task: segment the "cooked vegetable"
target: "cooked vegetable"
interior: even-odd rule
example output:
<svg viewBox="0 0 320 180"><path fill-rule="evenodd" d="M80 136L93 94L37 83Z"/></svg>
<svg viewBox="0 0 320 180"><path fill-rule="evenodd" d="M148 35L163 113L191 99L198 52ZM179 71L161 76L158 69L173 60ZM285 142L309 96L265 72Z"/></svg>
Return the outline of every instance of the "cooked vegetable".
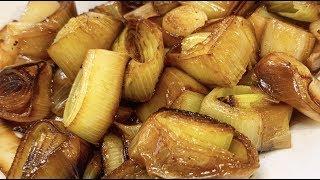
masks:
<svg viewBox="0 0 320 180"><path fill-rule="evenodd" d="M236 86L232 88L216 88L212 91L203 99L200 110L200 113L210 116L220 121L232 125L234 128L248 137L256 148L261 151L265 151L273 149L287 148L291 146L291 141L289 129L289 122L291 117L292 109L291 107L283 104L280 104L267 95L252 87L246 86Z"/></svg>
<svg viewBox="0 0 320 180"><path fill-rule="evenodd" d="M149 101L141 105L137 109L137 115L140 120L144 122L151 114L155 112L162 107L170 107L174 102L181 94L183 92L187 90L203 94L207 94L208 92L207 88L200 84L192 78L183 72L175 68L171 67L167 67L164 71L159 81L159 83L155 93Z"/></svg>
<svg viewBox="0 0 320 180"><path fill-rule="evenodd" d="M255 70L258 79L259 85L262 90L278 100L286 103L297 109L304 114L312 119L316 120L320 120L320 108L319 104L320 100L319 94L320 90L320 83L310 72L303 64L293 57L288 55L284 53L271 53L260 60L260 62L256 65Z"/></svg>
<svg viewBox="0 0 320 180"><path fill-rule="evenodd" d="M43 2L32 1L28 3L25 13L18 22L13 22L8 24L8 28L14 29L14 33L10 35L15 39L16 47L18 50L19 54L21 54L35 58L46 59L48 58L47 50L53 41L55 37L58 32L68 21L72 17L76 15L76 11L74 2L68 1L63 1L59 3L56 1L48 2L42 1Z"/></svg>
<svg viewBox="0 0 320 180"><path fill-rule="evenodd" d="M112 133L108 133L105 137L102 146L102 153L104 168L104 174L106 175L110 174L113 170L117 168L125 161L124 146L123 142L120 137Z"/></svg>
<svg viewBox="0 0 320 180"><path fill-rule="evenodd" d="M153 177L148 175L148 174L145 168L134 161L130 159L123 163L116 169L109 174L109 175L102 178L103 179L150 179L155 177Z"/></svg>
<svg viewBox="0 0 320 180"><path fill-rule="evenodd" d="M124 15L123 17L128 21L133 20L138 20L147 19L151 17L159 16L160 15L153 5L152 2L149 2L145 4Z"/></svg>
<svg viewBox="0 0 320 180"><path fill-rule="evenodd" d="M198 114L193 114L181 111L167 110L161 110L149 117L132 142L129 148L129 156L138 163L145 166L149 174L158 176L164 178L185 178L240 177L249 177L259 166L258 153L247 138L236 131L230 126L226 124L220 123L208 117L203 117ZM246 156L240 155L241 150L245 151ZM234 141L237 141L241 146L237 145Z"/></svg>
<svg viewBox="0 0 320 180"><path fill-rule="evenodd" d="M7 178L11 179L24 178L77 178L81 177L87 161L89 153L89 144L68 132L64 128L62 123L57 121L39 121L32 126L24 137L19 146L12 165L8 174Z"/></svg>
<svg viewBox="0 0 320 180"><path fill-rule="evenodd" d="M206 14L200 9L194 6L190 5L183 5L178 7L177 7L165 14L162 20L162 26L166 31L175 36L185 36L189 35L198 28L203 26L207 20L208 19Z"/></svg>
<svg viewBox="0 0 320 180"><path fill-rule="evenodd" d="M316 37L319 42L320 40L320 20L318 20L310 24L309 29L312 34Z"/></svg>
<svg viewBox="0 0 320 180"><path fill-rule="evenodd" d="M111 1L104 4L97 6L93 9L89 10L91 11L108 15L113 17L124 22L126 20L123 17L123 16L126 11L126 10L123 6L120 1Z"/></svg>
<svg viewBox="0 0 320 180"><path fill-rule="evenodd" d="M12 36L13 32L14 31L10 29L9 30L8 25L7 25L1 29L0 34L0 68L2 68L6 66L14 64L18 51L16 45L17 47L17 40Z"/></svg>
<svg viewBox="0 0 320 180"><path fill-rule="evenodd" d="M128 54L131 58L127 67L124 80L124 93L123 95L125 99L133 101L144 102L150 99L154 91L156 84L161 73L164 65L164 47L162 38L162 34L159 28L153 23L149 20L143 20L136 22L130 22L115 42L112 49L118 52L122 52Z"/></svg>
<svg viewBox="0 0 320 180"><path fill-rule="evenodd" d="M265 30L265 26L268 20L271 19L280 19L276 15L268 12L265 6L261 6L255 10L248 18L248 19L251 23L253 26L255 31L256 37L258 44L262 43L261 42L261 40L264 30Z"/></svg>
<svg viewBox="0 0 320 180"><path fill-rule="evenodd" d="M99 49L93 49L89 50L82 66L73 85L68 99L66 105L63 117L64 118L63 122L67 129L76 134L80 137L92 143L97 143L103 136L113 121L119 104L125 68L128 58L125 54Z"/></svg>
<svg viewBox="0 0 320 180"><path fill-rule="evenodd" d="M153 1L153 5L157 11L160 15L164 15L165 14L171 10L179 6L180 4L179 2L175 1Z"/></svg>
<svg viewBox="0 0 320 180"><path fill-rule="evenodd" d="M135 137L142 125L143 124L139 123L134 125L128 125L116 122L114 122L115 126L119 129L120 129L126 141L130 141L129 142Z"/></svg>
<svg viewBox="0 0 320 180"><path fill-rule="evenodd" d="M257 7L258 9L259 3L260 2L254 1L240 1L237 5L233 11L233 13L232 14L245 17L246 18L253 13L253 12Z"/></svg>
<svg viewBox="0 0 320 180"><path fill-rule="evenodd" d="M134 114L134 110L132 108L124 106L119 106L118 110L114 118L115 120L115 122L125 122Z"/></svg>
<svg viewBox="0 0 320 180"><path fill-rule="evenodd" d="M29 122L37 120L42 119L48 116L50 112L51 100L50 98L51 94L51 88L52 70L51 66L47 63L43 61L36 61L38 62L33 62L19 65L9 66L5 68L0 71L0 118L12 121L21 122Z"/></svg>
<svg viewBox="0 0 320 180"><path fill-rule="evenodd" d="M268 9L273 12L275 12L282 16L290 18L301 21L312 22L319 20L320 16L319 15L320 6L316 3L318 2L306 1L267 1L266 4L268 5Z"/></svg>
<svg viewBox="0 0 320 180"><path fill-rule="evenodd" d="M86 54L89 49L102 48L109 49L119 32L121 27L121 21L114 19L113 17L98 13L92 12L86 13L71 19L68 22L58 33L53 43L48 50L49 55L54 61L63 71L70 80L74 80L85 58Z"/></svg>
<svg viewBox="0 0 320 180"><path fill-rule="evenodd" d="M183 92L182 92L180 96L177 98L176 99L171 106L171 108L183 110L187 111L194 112L198 113L200 109L201 103L205 95L187 90Z"/></svg>
<svg viewBox="0 0 320 180"><path fill-rule="evenodd" d="M69 95L72 85L71 81L66 76L61 69L58 69L55 73L54 77L53 78L53 87L52 102L51 111L57 115L57 116L62 117L67 99Z"/></svg>
<svg viewBox="0 0 320 180"><path fill-rule="evenodd" d="M181 53L172 53L168 55L168 63L183 70L200 82L212 86L212 85L225 86L233 86L237 84L241 77L245 72L248 65L255 62L257 46L253 29L250 22L239 16L229 16L219 23L212 33L203 41L198 43L191 48L183 48L189 50L185 51L181 51ZM192 37L191 41L196 38L191 35L184 40ZM198 42L198 39L194 40Z"/></svg>
<svg viewBox="0 0 320 180"><path fill-rule="evenodd" d="M20 140L15 134L5 123L0 121L0 140L1 144L0 149L0 169L5 175L8 172L14 159L16 152L20 142Z"/></svg>
<svg viewBox="0 0 320 180"><path fill-rule="evenodd" d="M206 13L208 19L213 19L222 18L227 16L231 14L233 9L237 6L238 2L236 1L183 1L182 4L192 5L192 6L196 7Z"/></svg>
<svg viewBox="0 0 320 180"><path fill-rule="evenodd" d="M266 23L265 30L262 36L261 45L261 52L260 54L262 58L270 53L277 52L283 52L294 57L299 61L304 62L308 58L312 51L313 45L314 47L315 40L314 36L310 33L300 28L282 21L274 19L271 19Z"/></svg>
<svg viewBox="0 0 320 180"><path fill-rule="evenodd" d="M320 67L320 45L319 41L316 41L315 45L311 54L310 54L309 58L306 59L305 64L310 70L311 71L313 72L319 69Z"/></svg>
<svg viewBox="0 0 320 180"><path fill-rule="evenodd" d="M84 172L83 179L95 179L99 178L99 177L101 173L103 168L102 165L102 159L101 155L99 151L95 151L93 156L92 158L88 164Z"/></svg>

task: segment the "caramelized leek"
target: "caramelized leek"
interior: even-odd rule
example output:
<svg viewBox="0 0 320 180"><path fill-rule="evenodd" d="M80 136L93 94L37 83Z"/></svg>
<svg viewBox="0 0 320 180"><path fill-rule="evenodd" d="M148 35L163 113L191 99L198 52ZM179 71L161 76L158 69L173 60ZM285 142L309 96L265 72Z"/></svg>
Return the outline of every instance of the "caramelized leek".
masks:
<svg viewBox="0 0 320 180"><path fill-rule="evenodd" d="M291 138L289 128L289 124L292 112L292 108L287 105L281 104L267 95L252 87L246 86L236 86L232 88L219 88L215 89L205 97L201 106L200 113L208 115L231 125L248 137L259 151L266 151L291 147Z"/></svg>
<svg viewBox="0 0 320 180"><path fill-rule="evenodd" d="M267 3L269 11L275 12L280 15L286 17L301 21L312 22L313 22L320 19L319 12L320 8L319 6L316 2L308 1L268 1Z"/></svg>
<svg viewBox="0 0 320 180"><path fill-rule="evenodd" d="M154 175L163 178L198 178L247 177L251 176L259 166L258 153L247 138L236 131L229 125L221 123L208 117L204 117L198 114L192 114L184 111L164 110L160 110L149 117L132 142L129 148L129 156L141 165L145 165L149 175ZM247 155L244 159L240 152L241 146L234 147L233 141L237 141L242 145L244 152Z"/></svg>
<svg viewBox="0 0 320 180"><path fill-rule="evenodd" d="M86 164L89 153L89 144L68 132L64 128L62 123L57 121L41 121L36 123L30 128L19 146L14 160L7 177L8 179L27 178L77 178L81 177Z"/></svg>
<svg viewBox="0 0 320 180"><path fill-rule="evenodd" d="M63 71L70 80L74 80L85 58L86 54L89 49L100 48L104 48L109 49L119 32L121 27L121 21L114 19L113 17L98 13L92 12L86 13L71 19L58 33L53 43L48 50L49 55L55 62Z"/></svg>
<svg viewBox="0 0 320 180"><path fill-rule="evenodd" d="M180 96L177 98L176 99L171 106L171 108L183 110L193 112L198 113L200 109L201 103L205 95L187 90L187 91L182 92Z"/></svg>
<svg viewBox="0 0 320 180"><path fill-rule="evenodd" d="M130 141L129 142L135 137L142 125L143 124L139 123L134 125L127 125L120 123L114 122L115 126L119 129L120 129L126 141Z"/></svg>
<svg viewBox="0 0 320 180"><path fill-rule="evenodd" d="M309 70L303 64L293 57L288 55L284 53L271 53L260 60L260 62L256 65L255 70L258 80L260 88L271 96L290 105L312 119L320 121L320 105L319 107L320 98L319 94L320 90L320 81L313 77Z"/></svg>
<svg viewBox="0 0 320 180"><path fill-rule="evenodd" d="M52 102L51 111L58 116L62 118L66 102L70 92L72 85L71 81L66 76L62 71L63 70L59 69L55 72L55 74L53 78L53 86L52 90L53 90L52 98Z"/></svg>
<svg viewBox="0 0 320 180"><path fill-rule="evenodd" d="M318 20L310 24L309 29L312 34L316 37L319 42L320 40L320 20Z"/></svg>
<svg viewBox="0 0 320 180"><path fill-rule="evenodd" d="M137 163L131 159L129 159L123 163L116 169L109 174L109 175L104 177L103 179L150 179L155 177L149 175L148 174L145 168Z"/></svg>
<svg viewBox="0 0 320 180"><path fill-rule="evenodd" d="M160 15L164 15L171 10L179 6L180 4L179 2L175 1L153 1L153 4L155 8Z"/></svg>
<svg viewBox="0 0 320 180"><path fill-rule="evenodd" d="M190 5L184 5L177 7L165 14L162 20L162 26L166 31L175 36L181 36L185 37L185 36L189 35L198 28L199 28L205 25L205 23L208 19L206 14L200 9L194 6Z"/></svg>
<svg viewBox="0 0 320 180"><path fill-rule="evenodd" d="M40 22L44 20L51 15L57 10L59 9L60 5L58 1L46 1L48 2L42 1L30 1L27 5L27 6L24 13L22 15L20 19L20 22L24 22L35 23Z"/></svg>
<svg viewBox="0 0 320 180"><path fill-rule="evenodd" d="M175 68L171 67L167 67L164 71L160 80L159 79L159 84L152 98L147 102L141 105L137 109L137 115L140 120L144 122L151 114L155 112L162 107L170 107L174 102L181 94L183 92L187 90L203 94L207 94L208 92L207 88L200 84L192 78L183 72Z"/></svg>
<svg viewBox="0 0 320 180"><path fill-rule="evenodd" d="M29 122L45 118L49 115L50 111L51 100L50 98L51 94L51 90L52 68L48 63L42 61L38 61L14 66L9 66L5 68L0 71L0 118L12 121L21 122Z"/></svg>
<svg viewBox="0 0 320 180"><path fill-rule="evenodd" d="M320 45L319 41L317 41L314 47L312 52L309 57L305 60L305 64L312 72L317 71L320 67Z"/></svg>
<svg viewBox="0 0 320 180"><path fill-rule="evenodd" d="M308 58L312 51L313 45L314 47L315 40L314 36L310 33L304 30L303 29L275 19L270 19L266 24L265 30L262 36L261 49L261 54L260 52L261 58L271 53L276 52L283 52L294 57L299 61L304 62Z"/></svg>
<svg viewBox="0 0 320 180"><path fill-rule="evenodd" d="M95 179L99 178L99 177L101 173L103 168L102 165L102 158L100 152L96 151L93 156L89 163L88 164L84 172L83 179Z"/></svg>
<svg viewBox="0 0 320 180"><path fill-rule="evenodd" d="M152 2L149 2L145 4L124 15L123 17L128 21L133 20L133 21L138 20L147 19L153 17L158 16L160 15L155 7L154 7Z"/></svg>
<svg viewBox="0 0 320 180"><path fill-rule="evenodd" d="M16 152L20 142L20 140L15 134L7 125L0 121L0 140L1 144L0 149L0 169L5 175L8 172L14 159Z"/></svg>
<svg viewBox="0 0 320 180"><path fill-rule="evenodd" d="M227 16L231 14L233 9L237 6L238 2L236 1L183 1L182 4L186 4L194 6L206 13L208 19L213 19L222 18Z"/></svg>
<svg viewBox="0 0 320 180"><path fill-rule="evenodd" d="M154 91L156 84L161 73L164 65L164 47L162 38L162 34L160 30L157 25L153 23L149 20L143 20L136 22L129 22L129 24L124 30L115 42L113 46L113 50L118 52L122 52L130 55L131 59L126 69L124 81L124 91L123 95L125 99L133 101L144 102L150 99Z"/></svg>
<svg viewBox="0 0 320 180"><path fill-rule="evenodd" d="M112 16L116 19L120 20L124 22L124 20L123 16L125 12L125 8L123 6L120 1L112 1L101 5L97 6L93 9L89 10L91 11L104 14L107 15Z"/></svg>
<svg viewBox="0 0 320 180"><path fill-rule="evenodd" d="M64 117L63 122L67 129L76 134L80 137L92 143L97 143L103 136L113 121L119 104L125 68L128 58L125 54L99 49L90 49L88 52L83 64L82 68L78 74L74 83L67 101L63 117Z"/></svg>
<svg viewBox="0 0 320 180"><path fill-rule="evenodd" d="M200 82L210 86L214 85L223 86L233 86L237 84L241 77L245 72L248 65L255 62L257 47L254 31L249 21L239 16L229 16L219 23L212 33L203 41L196 44L191 48L184 48L189 49L180 53L174 53L168 54L168 63L183 70ZM186 37L187 39L191 37Z"/></svg>
<svg viewBox="0 0 320 180"><path fill-rule="evenodd" d="M112 133L110 133L105 136L102 146L102 154L104 167L104 171L105 175L110 174L113 170L117 168L125 161L124 152L124 146L123 141L119 137Z"/></svg>

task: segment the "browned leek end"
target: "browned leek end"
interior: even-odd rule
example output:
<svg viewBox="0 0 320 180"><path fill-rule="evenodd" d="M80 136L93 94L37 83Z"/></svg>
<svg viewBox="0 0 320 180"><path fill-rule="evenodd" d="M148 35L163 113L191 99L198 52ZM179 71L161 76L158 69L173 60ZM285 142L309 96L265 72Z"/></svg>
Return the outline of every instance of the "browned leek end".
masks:
<svg viewBox="0 0 320 180"><path fill-rule="evenodd" d="M310 69L310 71L314 72L318 70L320 67L320 45L319 41L316 41L315 45L312 52L308 58L306 59L304 64Z"/></svg>
<svg viewBox="0 0 320 180"><path fill-rule="evenodd" d="M128 65L126 69L123 95L125 99L140 102L144 102L150 99L153 94L156 84L161 73L164 65L164 48L161 31L156 24L148 20L142 20L137 22L130 22L126 29L125 29L115 42L113 46L113 50L119 52L123 52L129 54L132 59L130 60Z"/></svg>
<svg viewBox="0 0 320 180"><path fill-rule="evenodd" d="M320 100L319 93L320 83L310 72L303 64L293 57L288 55L284 53L271 53L260 60L260 62L256 65L255 70L259 83L260 88L271 96L290 105L312 119L316 120L320 120L320 108L319 104Z"/></svg>
<svg viewBox="0 0 320 180"><path fill-rule="evenodd" d="M125 161L124 144L121 138L116 135L112 133L108 133L105 137L103 141L102 148L102 154L104 169L104 174L107 175L117 168Z"/></svg>
<svg viewBox="0 0 320 180"><path fill-rule="evenodd" d="M103 177L102 179L148 179L155 178L155 177L148 175L148 174L145 168L137 163L131 159L129 159L123 163L117 168L108 175Z"/></svg>
<svg viewBox="0 0 320 180"><path fill-rule="evenodd" d="M68 132L63 126L62 122L54 121L39 121L32 126L24 137L19 146L14 160L7 177L11 179L23 178L77 178L81 177L84 168L86 164L89 153L89 144Z"/></svg>
<svg viewBox="0 0 320 180"><path fill-rule="evenodd" d="M155 112L162 107L170 107L173 102L180 96L180 94L186 90L191 90L189 91L197 92L203 94L207 94L208 92L207 88L202 85L192 78L183 72L175 68L171 67L167 67L164 71L158 84L155 93L151 99L147 102L141 105L137 109L137 115L140 120L144 122L151 114Z"/></svg>
<svg viewBox="0 0 320 180"><path fill-rule="evenodd" d="M129 156L138 163L145 166L150 175L155 175L164 178L188 178L239 177L248 177L253 174L255 170L259 167L259 162L257 150L252 146L250 141L246 137L234 130L232 126L222 123L210 118L184 111L174 110L160 110L149 117L132 142L129 148Z"/></svg>
<svg viewBox="0 0 320 180"><path fill-rule="evenodd" d="M201 103L205 95L187 90L187 91L182 92L180 96L175 100L171 106L171 108L183 110L193 112L198 113L200 109Z"/></svg>
<svg viewBox="0 0 320 180"><path fill-rule="evenodd" d="M2 145L1 144L0 151L0 171L4 173L6 175L10 168L15 156L17 148L18 148L20 141L20 140L10 128L10 127L5 124L5 123L0 121L0 141Z"/></svg>
<svg viewBox="0 0 320 180"><path fill-rule="evenodd" d="M17 31L14 35L15 39L17 39L17 45L19 53L30 57L37 58L45 59L49 57L47 51L47 50L53 41L57 33L72 16L73 18L76 14L75 6L74 2L69 1L57 2L30 2L27 6L26 11L18 22L9 23L10 28L13 28Z"/></svg>
<svg viewBox="0 0 320 180"><path fill-rule="evenodd" d="M280 149L289 148L291 147L291 134L289 129L289 125L293 109L291 106L282 103L278 104L275 104L258 108L258 112L260 112L262 116L263 122L263 126L261 144L259 151L268 151L276 149Z"/></svg>
<svg viewBox="0 0 320 180"><path fill-rule="evenodd" d="M86 168L82 177L82 179L95 179L99 178L99 177L101 173L103 168L102 163L102 159L101 155L99 151L95 151L93 156L89 163L87 164Z"/></svg>
<svg viewBox="0 0 320 180"><path fill-rule="evenodd" d="M53 83L52 92L53 90L52 98L52 102L51 111L58 116L62 118L66 102L70 92L72 85L71 81L66 76L61 69L58 69L55 73L53 79Z"/></svg>
<svg viewBox="0 0 320 180"><path fill-rule="evenodd" d="M50 112L51 100L51 90L52 68L48 63L41 61L36 62L28 63L21 65L9 66L0 71L0 117L7 120L19 122L28 122L38 120L44 118L48 116Z"/></svg>
<svg viewBox="0 0 320 180"><path fill-rule="evenodd" d="M103 137L107 130L114 120L114 117L118 108L120 100L123 81L124 73L128 58L125 54L115 52L101 49L90 49L88 52L83 64L82 68L79 72L70 92L65 108L63 118L64 118L63 122L67 129L88 141L96 144Z"/></svg>
<svg viewBox="0 0 320 180"><path fill-rule="evenodd" d="M74 80L80 68L88 50L98 48L104 48L109 49L119 32L121 27L122 22L113 18L113 17L98 13L93 12L89 12L71 19L58 33L53 43L48 50L49 55L55 62L72 81Z"/></svg>
<svg viewBox="0 0 320 180"><path fill-rule="evenodd" d="M132 11L127 13L123 16L125 20L129 21L131 20L136 21L134 20L139 20L146 19L157 16L161 16L160 15L157 10L154 6L152 2L149 2L137 8Z"/></svg>
<svg viewBox="0 0 320 180"><path fill-rule="evenodd" d="M197 29L205 25L205 23L208 19L206 13L204 12L200 9L194 6L190 5L183 5L178 7L177 7L165 14L162 20L162 27L168 32L176 36L182 36L184 37L190 34Z"/></svg>
<svg viewBox="0 0 320 180"><path fill-rule="evenodd" d="M299 61L304 62L308 58L312 51L313 46L314 48L315 39L313 35L303 29L276 19L272 19L267 22L265 26L265 30L262 36L261 45L261 52L260 54L262 58L270 53L277 52L281 52L286 53L294 57Z"/></svg>
<svg viewBox="0 0 320 180"><path fill-rule="evenodd" d="M182 1L184 2L180 2L184 5L190 5L194 6L203 11L207 15L208 19L214 19L223 18L231 14L234 8L239 6L239 2L235 1Z"/></svg>
<svg viewBox="0 0 320 180"><path fill-rule="evenodd" d="M183 70L200 82L201 82L210 86L214 85L223 86L235 86L245 72L248 65L252 65L255 63L257 46L253 28L249 21L239 16L229 16L219 23L212 33L206 38L194 38L200 34L193 34L185 38L183 41L195 41L190 48L181 48L186 50L182 50L180 54L174 53L172 54L176 54L175 58L168 58L169 64L170 64ZM203 34L199 35L203 37Z"/></svg>
<svg viewBox="0 0 320 180"><path fill-rule="evenodd" d="M100 13L107 15L112 16L116 19L120 20L124 22L126 20L123 17L124 13L126 12L126 8L124 7L120 1L113 1L97 6L95 8L88 10L90 11Z"/></svg>

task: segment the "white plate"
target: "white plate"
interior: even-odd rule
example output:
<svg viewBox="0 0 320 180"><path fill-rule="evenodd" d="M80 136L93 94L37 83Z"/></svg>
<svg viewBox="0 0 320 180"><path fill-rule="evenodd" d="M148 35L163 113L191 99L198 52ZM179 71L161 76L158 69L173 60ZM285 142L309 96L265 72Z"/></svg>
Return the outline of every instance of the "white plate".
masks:
<svg viewBox="0 0 320 180"><path fill-rule="evenodd" d="M253 178L319 178L320 176L319 168L320 158L320 143L318 139L320 140L320 124L303 116L299 116L298 119L303 119L303 122L297 124L291 127L292 137L292 147L289 149L278 150L266 153L260 154L260 167L254 175ZM0 1L0 27L4 26L8 22L14 19L18 19L20 15L23 11L27 2L28 1ZM88 1L76 1L78 13L84 12L95 6L103 3L103 1L98 2ZM0 178L4 178L3 174L0 171Z"/></svg>

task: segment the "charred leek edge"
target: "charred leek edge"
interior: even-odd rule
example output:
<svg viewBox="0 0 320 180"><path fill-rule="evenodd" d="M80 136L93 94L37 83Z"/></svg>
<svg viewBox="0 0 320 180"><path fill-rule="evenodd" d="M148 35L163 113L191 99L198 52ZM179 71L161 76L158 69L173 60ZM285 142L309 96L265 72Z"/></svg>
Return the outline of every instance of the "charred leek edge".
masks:
<svg viewBox="0 0 320 180"><path fill-rule="evenodd" d="M319 15L319 5L315 3L317 2L299 1L285 1L281 2L273 1L268 1L267 3L269 11L275 12L280 15L286 17L296 20L309 22L313 22L317 20L319 20L320 16Z"/></svg>
<svg viewBox="0 0 320 180"><path fill-rule="evenodd" d="M318 20L310 24L309 29L312 34L316 37L319 42L320 40L320 20Z"/></svg>
<svg viewBox="0 0 320 180"><path fill-rule="evenodd" d="M164 65L164 47L163 43L162 34L159 28L153 23L149 20L142 20L136 23L129 24L125 30L121 34L115 42L113 46L114 51L126 53L130 55L132 59L130 60L126 70L124 84L124 90L123 94L124 98L128 100L140 102L144 102L150 99L153 94L156 84L161 73Z"/></svg>
<svg viewBox="0 0 320 180"><path fill-rule="evenodd" d="M2 145L0 147L0 170L6 175L10 168L15 156L17 148L18 148L20 141L20 140L15 134L7 125L0 121L0 141Z"/></svg>
<svg viewBox="0 0 320 180"><path fill-rule="evenodd" d="M315 40L314 36L310 33L302 29L286 23L275 19L267 21L266 25L265 30L262 36L261 47L261 51L260 55L263 57L271 53L276 52L283 52L294 57L299 61L304 62L308 58L312 51L313 45L314 47Z"/></svg>
<svg viewBox="0 0 320 180"><path fill-rule="evenodd" d="M139 20L146 19L157 16L161 16L155 8L152 2L149 2L145 4L124 15L123 17L128 21L133 20Z"/></svg>
<svg viewBox="0 0 320 180"><path fill-rule="evenodd" d="M144 167L131 159L127 160L123 163L117 168L109 174L103 178L101 179L148 179L155 178L155 177L148 175L147 171L146 171L145 167Z"/></svg>
<svg viewBox="0 0 320 180"><path fill-rule="evenodd" d="M49 55L55 62L72 81L74 80L86 55L88 49L103 48L109 49L119 32L121 27L121 21L114 19L110 16L105 15L99 13L89 12L71 19L68 22L58 33L53 43L48 50Z"/></svg>
<svg viewBox="0 0 320 180"><path fill-rule="evenodd" d="M146 166L148 174L158 176L164 178L190 178L230 177L248 177L259 167L258 158L258 154L256 150L251 144L249 140L241 134L234 130L232 126L222 123L210 118L184 111L174 110L168 110L164 109L157 112L150 116L138 133L132 142L129 148L129 156L134 160ZM238 147L233 148L229 151L232 140L238 140L246 150L247 158L240 155L241 146L233 145Z"/></svg>
<svg viewBox="0 0 320 180"><path fill-rule="evenodd" d="M48 55L47 50L53 41L57 32L58 32L70 18L76 15L75 5L74 2L59 2L59 8L52 14L47 17L49 11L41 6L47 4L51 4L54 2L32 2L28 3L34 5L28 9L33 12L28 12L25 17L24 21L15 22L8 24L15 29L14 39L16 39L16 43L19 54L21 54L35 58L47 59ZM29 21L32 19L39 20L38 17L40 17L38 13L40 13L45 19L40 22Z"/></svg>
<svg viewBox="0 0 320 180"><path fill-rule="evenodd" d="M61 69L58 69L55 74L53 80L53 87L52 102L51 111L58 116L61 117L63 116L64 108L72 86L72 84L70 81L62 71Z"/></svg>
<svg viewBox="0 0 320 180"><path fill-rule="evenodd" d="M114 121L115 126L119 129L120 129L124 137L127 141L130 141L135 137L142 125L143 124L139 123L134 125L126 125L121 123L115 122Z"/></svg>
<svg viewBox="0 0 320 180"><path fill-rule="evenodd" d="M8 174L8 178L48 178L52 177L59 178L79 178L79 174L82 174L83 166L86 164L89 152L89 146L79 138L66 131L62 123L55 121L39 121L32 126L24 137L19 146L13 163Z"/></svg>
<svg viewBox="0 0 320 180"><path fill-rule="evenodd" d="M197 44L185 52L177 53L173 53L173 57L168 59L168 63L181 69L200 82L209 86L217 85L220 86L233 86L237 84L241 77L245 72L248 65L250 64L254 64L256 58L257 44L252 26L249 21L239 16L229 16L217 25L218 27L203 41Z"/></svg>
<svg viewBox="0 0 320 180"><path fill-rule="evenodd" d="M63 124L67 127L67 129L84 139L92 143L97 143L103 136L113 121L117 109L119 105L123 79L125 68L128 58L125 54L118 53L101 49L92 49L88 51L87 56L84 61L82 68L79 72L77 77L73 85L65 107Z"/></svg>
<svg viewBox="0 0 320 180"><path fill-rule="evenodd" d="M200 9L194 6L190 5L182 5L172 10L165 14L162 20L162 26L166 31L175 36L182 36L184 37L191 34L192 32L201 27L205 25L205 23L208 19L206 14Z"/></svg>
<svg viewBox="0 0 320 180"><path fill-rule="evenodd" d="M258 63L255 68L255 73L257 76L260 88L268 94L273 97L290 105L312 119L320 121L320 108L319 104L320 100L319 94L320 90L320 82L310 73L309 69L296 59L295 58L284 53L272 53L262 58Z"/></svg>
<svg viewBox="0 0 320 180"><path fill-rule="evenodd" d="M120 20L120 21L124 22L125 20L123 16L125 12L125 9L120 1L111 1L113 2L108 2L104 4L97 6L89 11L100 13L107 15L112 16L116 19Z"/></svg>
<svg viewBox="0 0 320 180"><path fill-rule="evenodd" d="M0 117L7 120L19 122L29 122L37 120L42 119L49 115L50 111L51 101L50 97L51 95L51 90L52 68L48 63L41 61L36 62L28 63L20 65L9 66L0 71Z"/></svg>
<svg viewBox="0 0 320 180"><path fill-rule="evenodd" d="M197 92L203 94L207 94L208 92L207 88L202 85L192 78L183 72L175 68L171 67L167 67L162 74L157 87L155 93L151 99L147 102L141 105L137 109L137 115L139 119L143 122L153 113L162 107L170 107L173 102L180 96L180 94L186 90Z"/></svg>
<svg viewBox="0 0 320 180"><path fill-rule="evenodd" d="M194 6L206 13L208 19L213 19L222 18L226 16L231 14L232 10L238 3L239 2L234 1L182 1L184 2L180 2L184 5L186 4Z"/></svg>
<svg viewBox="0 0 320 180"><path fill-rule="evenodd" d="M198 113L200 109L201 103L205 95L187 90L187 91L182 92L180 96L176 99L170 107L176 109L184 110L187 111L194 112Z"/></svg>
<svg viewBox="0 0 320 180"><path fill-rule="evenodd" d="M216 119L222 122L227 123L234 127L237 130L248 137L256 148L259 148L261 145L261 139L263 124L262 119L258 113L253 110L249 109L234 107L219 100L218 98L220 98L232 95L245 94L250 94L254 93L251 87L245 86L236 86L232 88L215 88L203 99L199 113L207 115Z"/></svg>
<svg viewBox="0 0 320 180"><path fill-rule="evenodd" d="M102 155L103 159L104 171L105 175L109 174L110 173L115 169L117 168L125 161L124 146L122 139L114 134L110 133L106 135L103 141L102 148Z"/></svg>
<svg viewBox="0 0 320 180"><path fill-rule="evenodd" d="M102 158L100 152L96 151L98 152L95 152L91 160L88 164L85 170L82 178L85 179L97 179L101 173L103 168L102 165Z"/></svg>

